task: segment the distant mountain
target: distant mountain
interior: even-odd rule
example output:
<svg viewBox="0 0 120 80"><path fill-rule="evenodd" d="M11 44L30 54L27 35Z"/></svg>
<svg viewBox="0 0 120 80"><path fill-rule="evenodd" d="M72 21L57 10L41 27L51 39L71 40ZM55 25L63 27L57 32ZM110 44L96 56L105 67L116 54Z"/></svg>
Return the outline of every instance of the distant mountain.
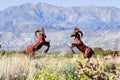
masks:
<svg viewBox="0 0 120 80"><path fill-rule="evenodd" d="M75 26L76 26L82 29L93 30L97 30L120 29L120 9L119 9L115 7L96 7L92 6L80 7L76 7L66 8L53 6L45 3L31 4L33 3L28 3L20 6L16 6L10 7L2 11L0 11L0 30L3 31L8 31L12 32L15 31L30 32L30 31L41 26L43 26L55 29L71 29Z"/></svg>
<svg viewBox="0 0 120 80"><path fill-rule="evenodd" d="M40 27L44 26L46 31L48 32L48 40L52 42L53 47L50 49L55 50L60 49L64 47L68 50L69 49L68 46L72 41L73 40L69 37L72 32L73 28L76 27L80 28L81 30L85 32L85 35L83 40L85 40L89 43L85 43L91 46L97 46L96 44L102 43L101 47L104 47L113 48L112 43L111 46L107 46L104 44L109 44L110 41L108 37L106 40L107 41L98 41L100 40L106 35L111 35L111 33L110 33L112 30L116 32L111 32L116 36L107 36L112 38L112 42L113 41L119 38L120 22L120 9L115 7L97 7L93 6L75 7L71 7L67 8L59 7L51 5L44 3L38 3L36 4L32 3L28 3L18 6L13 6L6 9L2 11L0 11L0 24L1 44L2 44L4 49L24 49L28 44L32 44L36 39L34 36L34 32L36 29L40 29ZM96 42L96 43L91 40L92 37ZM104 34L102 35L97 35L99 34ZM59 37L57 36L59 33ZM53 35L55 36L53 39ZM57 44L57 49L56 47ZM66 48L65 46L66 44Z"/></svg>

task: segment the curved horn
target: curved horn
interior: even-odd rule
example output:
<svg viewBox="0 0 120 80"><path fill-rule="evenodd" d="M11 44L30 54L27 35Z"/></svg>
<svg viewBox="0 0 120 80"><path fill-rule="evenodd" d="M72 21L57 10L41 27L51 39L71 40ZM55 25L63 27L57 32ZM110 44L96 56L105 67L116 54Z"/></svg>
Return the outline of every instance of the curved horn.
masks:
<svg viewBox="0 0 120 80"><path fill-rule="evenodd" d="M35 35L38 39L37 32L40 32L40 30L36 30L35 33Z"/></svg>
<svg viewBox="0 0 120 80"><path fill-rule="evenodd" d="M82 38L83 36L83 32L79 30L79 32L81 35Z"/></svg>

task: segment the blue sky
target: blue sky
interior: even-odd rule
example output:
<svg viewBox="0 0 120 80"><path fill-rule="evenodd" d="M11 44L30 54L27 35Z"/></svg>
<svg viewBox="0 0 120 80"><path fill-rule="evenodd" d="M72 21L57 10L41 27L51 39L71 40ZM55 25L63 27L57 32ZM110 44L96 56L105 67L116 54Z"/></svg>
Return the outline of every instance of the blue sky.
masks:
<svg viewBox="0 0 120 80"><path fill-rule="evenodd" d="M54 5L63 7L67 7L80 6L114 6L120 8L120 0L1 0L0 3L0 10L2 10L10 6L18 6L23 4L26 3L30 2L31 3L44 2Z"/></svg>

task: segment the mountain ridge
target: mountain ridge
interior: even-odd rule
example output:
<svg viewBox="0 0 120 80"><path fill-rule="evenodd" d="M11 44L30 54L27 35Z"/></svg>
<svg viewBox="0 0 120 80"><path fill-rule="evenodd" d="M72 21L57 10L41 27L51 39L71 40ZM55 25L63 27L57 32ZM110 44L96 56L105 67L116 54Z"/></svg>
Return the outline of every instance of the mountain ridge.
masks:
<svg viewBox="0 0 120 80"><path fill-rule="evenodd" d="M71 35L74 28L75 27L77 27L85 33L84 38L81 40L85 41L85 44L92 47L99 46L105 48L114 48L113 44L115 40L119 40L120 32L119 33L120 27L120 9L115 7L97 7L93 6L77 7L68 7L70 8L59 7L51 5L44 3L29 3L18 6L13 6L8 8L1 11L0 12L0 35L2 36L1 39L0 43L3 45L3 49L15 49L20 50L18 49L23 49L28 45L33 44L36 39L34 36L34 31L37 29L41 29L39 28L44 27L48 36L47 40L51 42L52 47L51 50L58 50L63 49L64 46L66 50L69 50L69 47L73 39L70 38L70 34ZM106 35L108 38L103 37ZM111 43L112 41L112 44L108 44ZM53 37L54 35L54 39Z"/></svg>
<svg viewBox="0 0 120 80"><path fill-rule="evenodd" d="M32 5L32 3L28 3L15 7L11 7L4 10L0 12L0 26L15 26L17 29L19 25L23 27L27 26L26 25L30 26L31 24L35 24L36 27L36 25L43 26L52 26L54 28L58 28L71 29L75 26L77 26L82 29L94 30L113 29L120 29L120 9L119 9L115 7L88 7L90 6L84 7L75 7L67 8L52 6L45 3L40 3Z"/></svg>

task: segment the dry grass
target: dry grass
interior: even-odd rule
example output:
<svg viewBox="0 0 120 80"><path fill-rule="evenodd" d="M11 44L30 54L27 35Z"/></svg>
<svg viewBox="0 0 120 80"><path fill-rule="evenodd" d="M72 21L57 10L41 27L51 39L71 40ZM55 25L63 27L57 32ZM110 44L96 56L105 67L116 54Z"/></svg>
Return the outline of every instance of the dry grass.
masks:
<svg viewBox="0 0 120 80"><path fill-rule="evenodd" d="M6 78L19 76L23 76L23 75L28 78L32 78L34 75L36 68L35 70L35 65L34 61L30 61L26 56L22 55L13 55L15 56L7 57L9 58L3 57L0 59L0 66L1 64L0 71L0 80L2 78Z"/></svg>
<svg viewBox="0 0 120 80"><path fill-rule="evenodd" d="M70 62L74 64L76 62L77 58L66 58L63 56L59 55L56 57L52 55L45 55L43 54L39 56L43 56L37 59L31 60L27 57L26 56L21 54L16 53L14 54L13 54L9 56L5 55L0 58L0 66L1 64L0 71L0 79L13 77L20 76L24 76L28 79L34 78L34 76L36 72L36 67L40 66L38 67L41 68L56 68L57 66L57 69L60 69L68 63Z"/></svg>

